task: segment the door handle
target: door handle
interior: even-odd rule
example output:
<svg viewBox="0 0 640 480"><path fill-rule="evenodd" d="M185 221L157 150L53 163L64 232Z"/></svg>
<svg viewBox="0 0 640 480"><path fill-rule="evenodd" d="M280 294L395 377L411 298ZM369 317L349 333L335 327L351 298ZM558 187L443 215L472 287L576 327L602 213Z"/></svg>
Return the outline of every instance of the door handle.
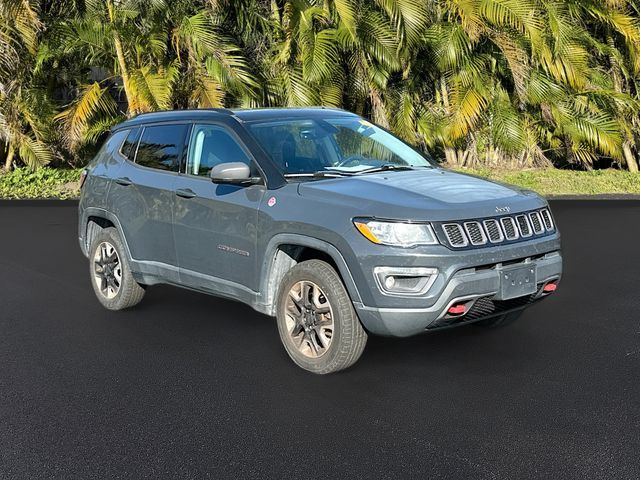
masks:
<svg viewBox="0 0 640 480"><path fill-rule="evenodd" d="M189 199L197 196L197 194L190 189L186 188L188 189L179 189L175 191L176 195L183 198Z"/></svg>
<svg viewBox="0 0 640 480"><path fill-rule="evenodd" d="M120 185L124 186L128 186L132 184L132 181L127 177L120 177L115 179L115 182Z"/></svg>

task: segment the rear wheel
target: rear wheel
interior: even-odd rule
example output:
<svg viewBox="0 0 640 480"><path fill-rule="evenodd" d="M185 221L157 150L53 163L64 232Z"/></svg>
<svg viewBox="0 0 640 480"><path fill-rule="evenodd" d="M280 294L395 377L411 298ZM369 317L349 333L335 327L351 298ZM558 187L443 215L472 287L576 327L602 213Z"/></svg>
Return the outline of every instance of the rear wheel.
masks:
<svg viewBox="0 0 640 480"><path fill-rule="evenodd" d="M518 319L522 314L524 310L518 310L499 316L489 318L475 322L471 325L479 326L477 327L494 328L504 326L512 323Z"/></svg>
<svg viewBox="0 0 640 480"><path fill-rule="evenodd" d="M356 362L361 355L366 345L367 335L360 323L347 292L337 272L327 263L319 260L309 260L296 265L285 275L279 290L277 310L277 320L280 337L287 353L296 364L306 370L319 374L327 374L347 368Z"/></svg>
<svg viewBox="0 0 640 480"><path fill-rule="evenodd" d="M110 227L100 231L93 240L90 249L90 272L93 289L100 303L106 308L112 310L119 310L131 307L139 303L142 299L145 292L144 287L138 284L133 278L125 253L124 247L116 228Z"/></svg>

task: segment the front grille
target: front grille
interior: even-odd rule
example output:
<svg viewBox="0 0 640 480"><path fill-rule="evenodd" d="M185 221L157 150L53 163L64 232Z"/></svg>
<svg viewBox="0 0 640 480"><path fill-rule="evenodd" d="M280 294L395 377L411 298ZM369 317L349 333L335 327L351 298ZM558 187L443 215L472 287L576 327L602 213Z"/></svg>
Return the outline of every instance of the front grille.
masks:
<svg viewBox="0 0 640 480"><path fill-rule="evenodd" d="M539 234L543 232L544 230L544 226L542 225L542 221L539 212L533 212L529 214L529 218L535 234Z"/></svg>
<svg viewBox="0 0 640 480"><path fill-rule="evenodd" d="M507 240L514 240L519 238L519 235L515 221L512 217L506 217L501 219L501 221Z"/></svg>
<svg viewBox="0 0 640 480"><path fill-rule="evenodd" d="M527 216L523 215L517 215L516 219L521 237L528 237L532 234Z"/></svg>
<svg viewBox="0 0 640 480"><path fill-rule="evenodd" d="M467 233L472 245L484 245L487 241L485 234L479 222L466 222L464 225Z"/></svg>
<svg viewBox="0 0 640 480"><path fill-rule="evenodd" d="M462 228L459 224L444 224L443 227L444 231L451 246L458 247L463 247L468 245L468 242Z"/></svg>
<svg viewBox="0 0 640 480"><path fill-rule="evenodd" d="M553 222L551 216L551 215L548 209L543 209L540 213L542 217L545 227L547 231L552 231L553 229Z"/></svg>
<svg viewBox="0 0 640 480"><path fill-rule="evenodd" d="M549 234L555 230L550 212L546 209L524 212L516 215L456 222L439 223L438 235L443 243L457 249L479 247L489 243L496 244L515 241Z"/></svg>
<svg viewBox="0 0 640 480"><path fill-rule="evenodd" d="M485 229L487 232L489 240L493 243L501 242L504 238L503 234L500 228L498 221L494 219L490 219L483 222Z"/></svg>

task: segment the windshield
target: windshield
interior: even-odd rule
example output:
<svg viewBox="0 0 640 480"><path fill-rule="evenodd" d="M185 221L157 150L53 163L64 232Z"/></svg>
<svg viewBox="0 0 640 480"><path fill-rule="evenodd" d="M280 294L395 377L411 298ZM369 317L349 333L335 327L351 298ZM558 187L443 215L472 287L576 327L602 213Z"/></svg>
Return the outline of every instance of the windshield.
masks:
<svg viewBox="0 0 640 480"><path fill-rule="evenodd" d="M284 175L326 174L332 175L365 173L371 171L401 169L432 166L427 157L384 130L358 117L341 117L330 119L295 119L250 123L248 128Z"/></svg>

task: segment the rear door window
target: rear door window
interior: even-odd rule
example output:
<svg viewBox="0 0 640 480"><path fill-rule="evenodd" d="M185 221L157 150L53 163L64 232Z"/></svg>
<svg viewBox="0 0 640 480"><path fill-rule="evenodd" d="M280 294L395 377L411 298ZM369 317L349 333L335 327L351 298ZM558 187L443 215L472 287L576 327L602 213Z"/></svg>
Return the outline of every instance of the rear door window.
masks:
<svg viewBox="0 0 640 480"><path fill-rule="evenodd" d="M144 128L137 150L135 161L139 165L160 170L175 172L179 172L180 157L182 152L185 136L188 128L188 124L172 124L170 125L162 125L148 126Z"/></svg>

